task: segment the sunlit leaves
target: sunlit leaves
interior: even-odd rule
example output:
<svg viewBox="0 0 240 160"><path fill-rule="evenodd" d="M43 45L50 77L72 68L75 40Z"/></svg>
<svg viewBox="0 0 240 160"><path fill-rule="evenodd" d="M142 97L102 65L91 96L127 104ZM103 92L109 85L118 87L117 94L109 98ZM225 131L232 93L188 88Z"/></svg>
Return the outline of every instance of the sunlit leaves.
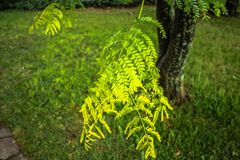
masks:
<svg viewBox="0 0 240 160"><path fill-rule="evenodd" d="M178 8L182 10L187 14L192 14L194 20L198 20L200 18L207 19L211 18L208 16L208 12L209 10L213 13L218 17L222 14L226 15L226 10L225 5L224 7L225 1L223 0L178 0L174 1L172 0L168 0L167 3L173 7L176 3L176 8Z"/></svg>
<svg viewBox="0 0 240 160"><path fill-rule="evenodd" d="M101 119L100 118L100 122L105 128L110 134L111 132L111 130L109 126L105 120Z"/></svg>
<svg viewBox="0 0 240 160"><path fill-rule="evenodd" d="M133 126L137 126L138 122L140 121L140 117L136 116L127 124L125 131L125 133L126 135L130 127L131 129L132 127Z"/></svg>
<svg viewBox="0 0 240 160"><path fill-rule="evenodd" d="M163 38L166 38L166 33L163 26L160 22L156 20L151 17L141 17L139 20L138 18L138 22L141 23L151 23L159 28L161 34Z"/></svg>
<svg viewBox="0 0 240 160"><path fill-rule="evenodd" d="M83 117L85 131L80 138L86 149L89 150L95 139L101 139L106 137L103 128L111 134L111 129L108 120L110 119L121 120L121 118L125 118L126 122L124 133L127 140L136 135L140 138L136 148L145 152L145 158L151 157L155 158L154 139L156 139L160 143L161 139L159 132L155 130L157 122L161 123L165 119L169 118L168 111L172 109L168 101L163 95L163 89L158 85L159 75L159 71L155 66L158 56L153 39L141 29L141 25L146 22L154 25L160 28L163 37L166 35L160 23L148 17L144 17L137 20L137 22L128 32L119 32L113 36L111 38L106 44L101 55L102 59L102 68L99 74L99 78L94 88L90 89L90 93L82 107L80 111Z"/></svg>
<svg viewBox="0 0 240 160"><path fill-rule="evenodd" d="M52 3L46 7L42 12L38 13L34 20L33 24L30 26L29 31L31 33L35 32L33 31L42 29L45 35L52 35L52 36L59 32L61 30L61 26L63 25L66 27L70 27L72 26L71 21L67 18L65 18L60 8L61 8L60 4L56 3Z"/></svg>

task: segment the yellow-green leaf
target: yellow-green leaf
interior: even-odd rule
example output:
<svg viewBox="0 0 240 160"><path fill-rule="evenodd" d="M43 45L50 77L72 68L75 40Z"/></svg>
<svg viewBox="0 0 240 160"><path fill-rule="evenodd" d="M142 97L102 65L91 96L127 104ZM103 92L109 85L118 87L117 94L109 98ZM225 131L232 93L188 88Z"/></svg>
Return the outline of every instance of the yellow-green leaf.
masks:
<svg viewBox="0 0 240 160"><path fill-rule="evenodd" d="M100 136L96 133L92 131L89 131L89 134L96 137L96 138L101 139L101 136Z"/></svg>
<svg viewBox="0 0 240 160"><path fill-rule="evenodd" d="M144 135L139 141L137 145L136 149L139 150L143 149L145 147L143 147L146 142L147 144L146 136L148 135Z"/></svg>
<svg viewBox="0 0 240 160"><path fill-rule="evenodd" d="M161 138L159 133L153 130L153 128L148 128L147 131L158 139L159 142L161 142Z"/></svg>
<svg viewBox="0 0 240 160"><path fill-rule="evenodd" d="M129 127L130 129L133 125L133 127L137 125L137 124L140 120L141 119L137 116L135 116L127 125L125 130L125 134L127 134Z"/></svg>
<svg viewBox="0 0 240 160"><path fill-rule="evenodd" d="M142 128L142 126L137 126L139 127L136 127L130 130L128 134L126 139L127 139L133 134L140 131Z"/></svg>
<svg viewBox="0 0 240 160"><path fill-rule="evenodd" d="M103 125L108 132L111 133L112 133L110 128L106 121L102 119L99 120L102 125L103 123Z"/></svg>
<svg viewBox="0 0 240 160"><path fill-rule="evenodd" d="M99 127L95 126L95 127L98 131L100 135L101 135L104 140L105 138L105 136Z"/></svg>

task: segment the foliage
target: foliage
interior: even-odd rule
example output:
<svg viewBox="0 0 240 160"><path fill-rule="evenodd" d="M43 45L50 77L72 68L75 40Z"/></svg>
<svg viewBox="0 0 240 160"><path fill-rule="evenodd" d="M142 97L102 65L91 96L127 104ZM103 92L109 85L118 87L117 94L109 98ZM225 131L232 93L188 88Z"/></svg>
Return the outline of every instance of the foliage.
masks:
<svg viewBox="0 0 240 160"><path fill-rule="evenodd" d="M67 9L76 8L87 6L99 7L110 6L136 6L142 1L138 0L3 0L4 8L12 8L30 10L41 10L43 9L50 4L54 2L56 3L60 3L62 5ZM154 4L155 2L155 0L146 0L146 3L150 4ZM1 6L0 4L0 8L1 10Z"/></svg>
<svg viewBox="0 0 240 160"><path fill-rule="evenodd" d="M82 3L86 6L99 6L97 7L102 6L138 6L136 5L140 4L141 0L82 0ZM146 3L149 4L155 4L155 0L146 0Z"/></svg>
<svg viewBox="0 0 240 160"><path fill-rule="evenodd" d="M85 149L89 150L95 138L101 139L106 137L102 131L99 124L103 125L110 134L111 130L108 123L104 117L108 114L116 113L115 120L124 117L128 117L129 121L126 126L125 133L127 135L127 139L134 134L143 130L144 132L137 145L136 150L145 150L145 156L146 160L150 156L154 158L156 157L154 139L155 137L159 142L161 141L160 136L156 129L157 120L161 117L161 121L168 118L168 109L172 110L167 98L163 96L163 91L158 83L159 77L159 72L155 64L157 60L158 55L153 42L149 36L140 29L139 24L146 22L156 25L160 30L160 32L165 39L166 37L163 27L158 21L154 20L150 17L141 17L144 1L143 1L138 21L134 26L132 26L129 32L123 33L119 32L113 36L105 46L101 55L102 60L100 75L95 87L91 89L89 97L86 98L85 102L82 106L80 112L82 112L84 124L80 142L84 142ZM41 12L35 19L35 23L30 27L30 31L46 24L45 34L50 33L52 36L60 30L60 21L63 16L62 12L56 7L60 7L56 3L52 3ZM64 70L61 70L62 74L65 74ZM58 79L57 82L62 80Z"/></svg>
<svg viewBox="0 0 240 160"><path fill-rule="evenodd" d="M60 11L61 5L58 3L52 3L46 7L42 12L39 12L35 18L33 23L29 29L30 34L31 33L36 29L36 30L40 30L40 27L43 27L44 33L46 35L54 35L61 30L61 23L62 23L67 27L71 27L72 25L69 19L64 16L61 10Z"/></svg>
<svg viewBox="0 0 240 160"><path fill-rule="evenodd" d="M117 121L109 122L112 133L104 140L96 141L92 150L87 152L79 143L79 137L81 130L77 113L79 106L84 100L88 94L88 88L94 86L95 76L99 69L99 65L94 58L99 57L100 48L107 39L118 30L131 27L137 13L136 9L113 9L109 10L91 9L83 9L79 11L69 11L65 13L74 19L73 27L69 31L60 33L54 37L45 37L28 35L27 31L36 12L10 11L0 12L0 51L1 55L0 62L0 122L10 126L24 153L33 159L39 160L44 159L87 159L91 160L100 159L143 159L144 157L135 150L135 141L139 136L130 137L126 143L124 137L124 128L118 126L125 125ZM239 95L239 70L240 50L239 43L240 39L239 18L223 18L219 19L212 18L211 22L199 22L196 29L196 33L185 69L186 83L189 93L192 97L188 104L176 108L169 122L158 125L156 129L161 131L162 143L156 143L157 159L239 159L240 124ZM64 86L70 83L68 77L74 77L78 80L74 81L71 92L77 93L77 104L70 104L72 97ZM154 16L154 7L147 7L143 15ZM38 78L37 86L30 85L27 89L25 85ZM63 67L67 71L65 76L59 72ZM60 77L64 81L57 83L53 80ZM50 99L46 105L41 106L46 98ZM77 45L72 44L79 40ZM30 96L32 91L35 96ZM61 54L63 49L65 54Z"/></svg>
<svg viewBox="0 0 240 160"><path fill-rule="evenodd" d="M8 2L11 8L21 9L30 10L41 10L45 8L47 6L52 3L59 3L64 6L64 7L68 9L72 8L79 7L83 6L82 1L83 0L13 0Z"/></svg>
<svg viewBox="0 0 240 160"><path fill-rule="evenodd" d="M182 10L189 15L191 12L196 20L200 18L209 19L208 12L209 11L210 11L216 15L218 18L222 14L226 15L227 12L224 4L225 0L183 0L175 0L177 1L167 0L168 4L173 8L173 7L178 8Z"/></svg>
<svg viewBox="0 0 240 160"><path fill-rule="evenodd" d="M30 10L41 10L43 9L51 3L54 2L59 3L67 9L73 8L77 8L87 6L101 7L108 6L136 6L140 4L141 0L3 0L3 6L5 3L5 8L12 8ZM224 5L226 0L185 0L187 1L180 0L176 0L176 5L180 8L184 8L183 9L188 12L192 10L193 9L195 13L196 17L197 16L201 15L201 11L205 10L209 10L218 16L222 13L226 13L226 10ZM145 0L146 5L147 4L155 4L155 0ZM171 0L167 0L171 6L175 2Z"/></svg>
<svg viewBox="0 0 240 160"><path fill-rule="evenodd" d="M139 28L139 24L135 24L128 32L119 32L114 35L105 46L102 55L101 53L103 63L101 69L98 81L95 83L95 87L91 89L89 96L85 100L85 102L82 106L80 111L83 116L84 124L80 142L85 144L84 145L88 151L95 139L102 139L106 137L101 128L105 128L110 133L112 133L106 117L109 115L114 115L115 119L118 120L124 118L128 121L125 128L126 139L134 135L140 134L136 149L139 150L145 150L145 156L146 160L150 156L155 158L154 139L161 141L160 135L156 129L159 117L163 120L168 118L168 110L172 110L167 98L163 96L163 89L158 85L159 72L155 65L158 55L155 49L154 44L150 37ZM161 24L149 17L144 17L139 19L138 18L138 23L147 22L155 24L161 29L162 35L164 38L166 35Z"/></svg>
<svg viewBox="0 0 240 160"><path fill-rule="evenodd" d="M10 4L11 8L22 9L27 10L42 9L46 7L50 2L54 2L51 0L38 0L40 1L36 0L38 1L34 0L16 0L11 3Z"/></svg>

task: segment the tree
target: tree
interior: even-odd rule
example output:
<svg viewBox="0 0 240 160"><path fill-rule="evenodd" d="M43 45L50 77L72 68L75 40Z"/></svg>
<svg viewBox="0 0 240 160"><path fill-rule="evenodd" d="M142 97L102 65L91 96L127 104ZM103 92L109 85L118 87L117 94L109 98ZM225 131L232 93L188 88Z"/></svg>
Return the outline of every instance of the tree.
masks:
<svg viewBox="0 0 240 160"><path fill-rule="evenodd" d="M231 16L237 16L237 10L239 2L239 0L227 0L226 3L226 9L228 10L228 14Z"/></svg>
<svg viewBox="0 0 240 160"><path fill-rule="evenodd" d="M185 96L183 81L184 77L183 70L185 64L188 56L189 47L193 39L197 19L201 17L210 18L206 14L209 8L209 3L211 2L214 6L214 13L218 16L220 16L221 10L224 11L223 4L216 1L201 1L194 0L190 2L186 1L177 0L171 4L165 0L157 0L157 17L158 21L162 23L167 34L167 38L161 38L163 37L158 33L159 45L159 57L157 62L157 66L160 70L160 74L161 76L160 81L160 85L163 87L168 98L171 99L177 98L178 102L183 100Z"/></svg>
<svg viewBox="0 0 240 160"><path fill-rule="evenodd" d="M196 24L193 18L193 13L188 14L184 13L184 11L178 8L175 9L175 16L171 16L170 11L171 13L171 9L165 1L161 0L157 2L157 19L163 23L165 30L167 34L167 38L163 39L159 34L159 46L160 50L158 59L157 66L160 70L161 74L160 83L164 89L166 94L169 99L177 98L180 99L184 98L183 81L183 72L182 72L184 64L186 61L188 53L189 45L192 41Z"/></svg>

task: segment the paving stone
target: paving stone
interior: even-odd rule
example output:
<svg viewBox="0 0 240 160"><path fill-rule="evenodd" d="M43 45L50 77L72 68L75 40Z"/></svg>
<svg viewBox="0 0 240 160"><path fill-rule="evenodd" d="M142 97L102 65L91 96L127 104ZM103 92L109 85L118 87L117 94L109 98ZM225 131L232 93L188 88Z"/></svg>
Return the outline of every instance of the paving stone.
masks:
<svg viewBox="0 0 240 160"><path fill-rule="evenodd" d="M17 155L20 151L18 145L16 144L14 139L10 137L6 138L0 139L0 160L5 160L14 155Z"/></svg>
<svg viewBox="0 0 240 160"><path fill-rule="evenodd" d="M11 132L9 132L11 131L5 128L0 128L0 139L7 137L8 137L12 136Z"/></svg>
<svg viewBox="0 0 240 160"><path fill-rule="evenodd" d="M7 160L27 160L27 158L25 158L22 154L18 154L18 155L10 158Z"/></svg>

